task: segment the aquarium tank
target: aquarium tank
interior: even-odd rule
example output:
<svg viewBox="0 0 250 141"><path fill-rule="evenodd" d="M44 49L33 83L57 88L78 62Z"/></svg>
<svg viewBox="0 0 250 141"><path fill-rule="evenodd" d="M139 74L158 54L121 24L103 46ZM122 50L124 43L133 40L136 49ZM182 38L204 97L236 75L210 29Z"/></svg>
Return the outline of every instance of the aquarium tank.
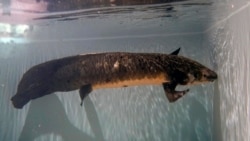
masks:
<svg viewBox="0 0 250 141"><path fill-rule="evenodd" d="M250 141L250 25L250 0L245 0L0 0L0 137L0 141ZM74 90L65 92L59 91L30 101L20 109L14 108L11 99L18 91L18 85L25 72L34 66L48 61L66 57L86 54L114 52L147 53L159 53L168 54L180 48L179 55L196 61L211 69L217 73L218 79L210 83L203 83L192 86L177 86L176 90L190 89L187 94L175 102L169 102L161 85L144 85L125 87L99 89L91 92L84 100L82 106L78 90ZM47 86L52 82L46 82Z"/></svg>

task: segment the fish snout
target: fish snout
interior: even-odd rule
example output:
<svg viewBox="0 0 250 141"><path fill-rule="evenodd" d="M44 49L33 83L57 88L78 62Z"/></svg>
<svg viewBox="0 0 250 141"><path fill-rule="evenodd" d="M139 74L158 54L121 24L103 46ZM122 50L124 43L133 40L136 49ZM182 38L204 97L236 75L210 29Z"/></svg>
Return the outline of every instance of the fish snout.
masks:
<svg viewBox="0 0 250 141"><path fill-rule="evenodd" d="M213 81L217 79L218 78L217 74L213 71L208 71L210 72L206 75L206 79L209 81Z"/></svg>
<svg viewBox="0 0 250 141"><path fill-rule="evenodd" d="M30 101L30 99L29 98L25 98L19 95L16 95L11 98L12 103L15 108L19 109L24 108L22 107Z"/></svg>
<svg viewBox="0 0 250 141"><path fill-rule="evenodd" d="M218 78L217 73L209 69L204 69L202 72L203 76L203 80L212 82L213 81L217 79Z"/></svg>

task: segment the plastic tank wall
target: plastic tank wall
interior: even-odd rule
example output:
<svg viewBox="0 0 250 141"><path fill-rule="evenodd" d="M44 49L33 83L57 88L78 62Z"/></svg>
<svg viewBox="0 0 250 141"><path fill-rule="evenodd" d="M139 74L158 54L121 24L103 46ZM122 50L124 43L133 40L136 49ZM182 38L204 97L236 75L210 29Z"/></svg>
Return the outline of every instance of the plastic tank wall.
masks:
<svg viewBox="0 0 250 141"><path fill-rule="evenodd" d="M8 43L0 42L0 77L0 91L1 95L0 102L1 115L0 120L0 140L17 141L61 141L74 140L99 141L103 140L114 141L153 141L159 141L163 140L174 141L225 141L229 140L249 141L249 95L249 51L249 1L221 1L213 4L184 6L180 4L172 6L178 11L172 15L177 15L170 18L165 17L160 20L153 18L163 13L144 10L133 13L109 14L95 18L83 18L79 20L72 20L72 17L56 19L56 15L41 22L34 21L32 31L27 38ZM105 89L92 92L81 107L78 91L66 93L57 93L32 101L21 110L14 109L9 99L15 94L18 83L23 73L33 65L49 60L77 54L97 52L117 51L138 52L154 52L169 53L181 46L181 55L194 59L217 71L220 79L215 83L191 87L191 91L180 102L173 104L168 103L161 86L145 86L117 89ZM143 9L148 7L139 7Z"/></svg>
<svg viewBox="0 0 250 141"><path fill-rule="evenodd" d="M220 77L215 87L215 91L219 94L214 96L214 126L213 130L214 136L214 140L233 141L249 141L250 139L249 129L250 125L249 119L250 117L249 113L250 113L249 105L250 99L249 95L250 79L249 75L250 65L250 29L249 25L250 13L250 2L245 0L237 1L218 1L218 9L222 10L226 13L224 17L218 20L216 17L218 11L213 11L214 25L206 31L208 41L202 45L213 47L214 49L215 58L219 77ZM222 7L219 5L221 4L225 5Z"/></svg>

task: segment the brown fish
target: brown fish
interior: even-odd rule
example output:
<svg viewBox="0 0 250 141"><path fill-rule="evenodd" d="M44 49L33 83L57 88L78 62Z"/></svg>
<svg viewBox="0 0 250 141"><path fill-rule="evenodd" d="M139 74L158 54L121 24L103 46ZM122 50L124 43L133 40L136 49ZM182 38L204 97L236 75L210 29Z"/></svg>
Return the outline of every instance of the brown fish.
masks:
<svg viewBox="0 0 250 141"><path fill-rule="evenodd" d="M11 98L13 104L15 108L21 108L31 100L59 91L62 92L70 91L80 89L80 96L82 101L91 91L96 89L124 87L139 85L163 85L164 90L167 97L170 102L174 102L187 93L189 89L182 91L175 91L176 85L188 85L197 84L214 81L217 77L218 74L197 62L181 56L177 56L180 49L177 50L168 55L169 54L151 53L133 53L121 52L103 53L79 55L49 61L35 66L28 70L23 76L18 86L16 95Z"/></svg>

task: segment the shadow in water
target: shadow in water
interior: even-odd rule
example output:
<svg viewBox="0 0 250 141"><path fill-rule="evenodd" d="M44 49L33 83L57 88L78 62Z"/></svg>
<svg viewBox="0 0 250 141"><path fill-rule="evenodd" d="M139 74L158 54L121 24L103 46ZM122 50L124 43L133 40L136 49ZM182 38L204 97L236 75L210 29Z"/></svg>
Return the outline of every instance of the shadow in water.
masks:
<svg viewBox="0 0 250 141"><path fill-rule="evenodd" d="M204 106L201 102L194 98L191 103L190 105L190 109L188 114L191 122L189 124L191 125L184 127L184 130L182 130L183 140L188 139L191 141L201 141L199 140L206 141L210 141L211 139L211 135L207 132L206 128L209 126L206 120L208 120L207 119L209 115L205 108L202 106Z"/></svg>
<svg viewBox="0 0 250 141"><path fill-rule="evenodd" d="M215 93L213 99L213 140L217 140L219 141L223 140L221 134L222 136L221 120L220 105L220 100L221 102L220 95L220 91L218 81L216 81L215 84Z"/></svg>
<svg viewBox="0 0 250 141"><path fill-rule="evenodd" d="M30 108L28 112L24 127L19 138L19 141L32 141L41 136L44 135L53 133L62 137L63 141L72 141L70 140L79 141L103 141L104 139L98 117L94 106L90 98L88 97L84 100L84 104L88 120L95 137L93 137L83 132L71 124L65 112L63 105L55 94L53 94L41 98L36 100L31 101Z"/></svg>
<svg viewBox="0 0 250 141"><path fill-rule="evenodd" d="M172 116L171 118L179 117L176 119L179 119L172 124L171 123L172 127L168 127L171 129L169 133L169 138L172 138L169 140L174 140L193 141L211 141L211 134L207 128L209 128L209 124L208 120L209 114L207 110L205 108L203 103L195 98L192 98L192 100L184 102L185 106L189 105L187 106L189 107L182 107L184 111L188 113L179 115L179 111L176 113L174 113L178 116Z"/></svg>

